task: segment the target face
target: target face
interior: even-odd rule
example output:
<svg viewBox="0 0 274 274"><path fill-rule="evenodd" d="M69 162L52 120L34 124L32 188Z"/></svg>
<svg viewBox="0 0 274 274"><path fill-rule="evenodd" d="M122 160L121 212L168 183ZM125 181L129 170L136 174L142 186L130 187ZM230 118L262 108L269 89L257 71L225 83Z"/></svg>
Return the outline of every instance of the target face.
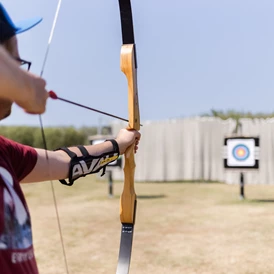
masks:
<svg viewBox="0 0 274 274"><path fill-rule="evenodd" d="M236 146L233 149L232 153L234 158L239 161L245 161L250 155L250 151L248 147L244 144L240 144Z"/></svg>
<svg viewBox="0 0 274 274"><path fill-rule="evenodd" d="M258 138L252 138L236 137L238 138L232 137L234 138L226 138L225 141L225 150L224 167L227 168L258 168L258 159L257 154L259 147L259 142Z"/></svg>

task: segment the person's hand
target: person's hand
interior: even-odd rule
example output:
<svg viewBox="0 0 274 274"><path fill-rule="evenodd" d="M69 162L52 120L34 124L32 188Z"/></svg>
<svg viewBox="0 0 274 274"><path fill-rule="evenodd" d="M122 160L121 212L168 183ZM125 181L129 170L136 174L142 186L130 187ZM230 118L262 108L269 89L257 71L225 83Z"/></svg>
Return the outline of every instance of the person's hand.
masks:
<svg viewBox="0 0 274 274"><path fill-rule="evenodd" d="M13 101L19 106L23 108L27 113L34 114L41 114L45 112L46 106L46 101L49 96L47 90L45 89L46 85L46 81L40 77L29 72L22 70L22 74L21 74L23 81L26 85L19 87L23 90L12 96ZM16 35L13 35L9 40L4 41L2 45L9 54L10 56L19 58L18 41ZM15 59L14 62L18 62Z"/></svg>
<svg viewBox="0 0 274 274"><path fill-rule="evenodd" d="M46 81L40 77L26 71L26 75L28 84L26 86L27 88L22 92L22 96L18 96L14 101L17 105L23 108L27 113L34 114L41 114L45 112L46 108L46 102L49 95L46 89L45 90L46 85Z"/></svg>
<svg viewBox="0 0 274 274"><path fill-rule="evenodd" d="M139 139L140 141L141 136L140 132L136 131L137 130L122 129L118 134L116 140L119 146L120 153L121 155L124 154L128 147L129 148L133 143L134 145L134 152L136 153L138 149Z"/></svg>

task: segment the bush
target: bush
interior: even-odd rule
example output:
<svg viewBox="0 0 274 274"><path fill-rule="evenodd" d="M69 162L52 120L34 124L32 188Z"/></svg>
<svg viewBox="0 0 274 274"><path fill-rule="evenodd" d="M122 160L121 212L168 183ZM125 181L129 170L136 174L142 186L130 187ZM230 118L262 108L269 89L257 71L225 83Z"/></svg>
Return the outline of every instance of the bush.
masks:
<svg viewBox="0 0 274 274"><path fill-rule="evenodd" d="M44 128L44 130L46 141L47 149L53 150L59 147L66 146L84 145L88 144L88 136L92 133L96 134L97 132L96 128L75 129L74 127L68 127L56 128L52 127L50 128ZM44 142L42 136L41 128L37 127L17 126L2 126L0 129L0 135L20 143L23 144L38 148L45 148Z"/></svg>

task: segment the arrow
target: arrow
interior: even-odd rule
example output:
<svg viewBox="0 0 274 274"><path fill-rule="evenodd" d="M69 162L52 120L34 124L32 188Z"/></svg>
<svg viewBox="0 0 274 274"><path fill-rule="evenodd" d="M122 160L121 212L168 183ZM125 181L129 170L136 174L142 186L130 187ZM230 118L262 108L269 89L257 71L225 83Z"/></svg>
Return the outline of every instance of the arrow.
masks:
<svg viewBox="0 0 274 274"><path fill-rule="evenodd" d="M63 101L70 104L76 105L76 106L84 108L98 113L104 114L104 115L112 117L126 122L128 122L130 121L126 119L109 113L96 109L80 104L66 99L62 98L58 96L57 95L54 91L49 91L49 96L51 99Z"/></svg>

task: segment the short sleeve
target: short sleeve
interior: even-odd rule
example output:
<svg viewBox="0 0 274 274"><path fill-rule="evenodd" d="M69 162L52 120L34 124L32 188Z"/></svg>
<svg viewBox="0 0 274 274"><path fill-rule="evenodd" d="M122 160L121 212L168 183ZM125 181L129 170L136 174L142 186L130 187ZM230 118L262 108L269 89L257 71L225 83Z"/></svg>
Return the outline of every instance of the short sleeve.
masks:
<svg viewBox="0 0 274 274"><path fill-rule="evenodd" d="M37 160L37 153L35 149L29 146L23 145L8 139L5 139L7 146L10 159L13 166L14 171L16 174L19 181L23 179L32 171L36 164Z"/></svg>

